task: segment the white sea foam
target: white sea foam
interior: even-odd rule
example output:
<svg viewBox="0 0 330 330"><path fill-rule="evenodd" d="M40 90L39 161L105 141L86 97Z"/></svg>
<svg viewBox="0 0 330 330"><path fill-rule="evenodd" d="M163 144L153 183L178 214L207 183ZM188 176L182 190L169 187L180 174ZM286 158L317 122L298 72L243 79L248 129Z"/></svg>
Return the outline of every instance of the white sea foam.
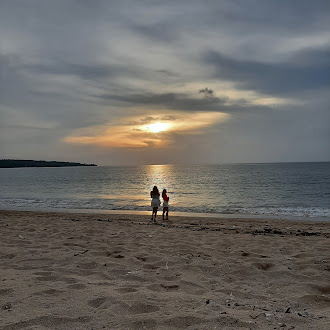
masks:
<svg viewBox="0 0 330 330"><path fill-rule="evenodd" d="M330 217L330 209L315 207L308 208L300 207L282 207L274 208L276 207L272 208L268 208L250 209L245 210L246 215L247 214L258 215L265 215L284 216L307 217Z"/></svg>
<svg viewBox="0 0 330 330"><path fill-rule="evenodd" d="M48 198L43 200L39 199L21 198L2 198L0 201L0 209L16 209L27 208L36 209L40 208L47 209L75 209L80 210L84 209L89 210L120 210L143 211L149 210L149 206L125 207L125 204L111 204L107 198L106 202L103 200L89 200L69 199L61 200ZM180 206L182 207L173 207L171 211L178 212L203 213L230 215L256 215L260 216L262 215L279 217L282 216L289 217L287 216L312 218L326 217L330 218L330 209L317 207L312 207L308 208L304 207L270 207L248 208L196 208Z"/></svg>

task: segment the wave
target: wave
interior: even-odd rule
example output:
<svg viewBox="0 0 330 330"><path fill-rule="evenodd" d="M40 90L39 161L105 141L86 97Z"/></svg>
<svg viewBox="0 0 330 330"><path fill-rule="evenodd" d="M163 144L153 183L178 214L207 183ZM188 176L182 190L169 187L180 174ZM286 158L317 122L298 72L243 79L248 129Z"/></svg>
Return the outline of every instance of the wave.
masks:
<svg viewBox="0 0 330 330"><path fill-rule="evenodd" d="M67 198L8 198L2 198L0 201L0 208L4 210L9 209L52 209L107 210L147 211L151 210L148 204L140 205L133 200L128 202L118 199L112 200L95 198L89 199ZM255 207L251 206L250 208L237 206L233 207L210 207L212 206L196 207L182 205L170 207L170 210L176 212L203 213L229 215L273 216L277 217L286 216L316 218L322 217L326 218L330 218L330 209L319 207L305 207L301 206L293 207L274 206L268 207Z"/></svg>

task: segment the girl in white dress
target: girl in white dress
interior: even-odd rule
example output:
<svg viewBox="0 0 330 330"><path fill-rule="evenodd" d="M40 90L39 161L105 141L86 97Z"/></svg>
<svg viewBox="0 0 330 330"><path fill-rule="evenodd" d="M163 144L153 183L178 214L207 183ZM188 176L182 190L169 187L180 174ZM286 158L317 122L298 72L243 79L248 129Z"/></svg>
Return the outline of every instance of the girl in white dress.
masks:
<svg viewBox="0 0 330 330"><path fill-rule="evenodd" d="M153 220L155 223L156 221L156 217L158 208L160 205L160 194L158 190L157 186L154 186L152 191L150 192L150 196L152 199L151 203L151 207L153 208L151 220Z"/></svg>

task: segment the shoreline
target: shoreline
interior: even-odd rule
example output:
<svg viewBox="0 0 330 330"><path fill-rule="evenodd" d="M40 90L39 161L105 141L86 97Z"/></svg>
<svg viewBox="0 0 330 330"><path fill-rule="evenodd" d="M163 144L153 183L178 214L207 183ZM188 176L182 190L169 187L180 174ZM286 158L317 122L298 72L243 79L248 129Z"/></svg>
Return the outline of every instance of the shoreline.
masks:
<svg viewBox="0 0 330 330"><path fill-rule="evenodd" d="M213 218L239 220L243 219L252 220L263 220L261 219L270 220L302 221L307 222L319 222L330 223L330 217L308 217L285 215L287 216L273 215L230 214L208 213L178 212L169 210L171 211L169 213L171 217L181 217L204 218ZM125 215L145 215L149 216L151 213L151 209L150 211L128 210L115 210L93 209L81 209L59 208L27 208L24 207L20 208L11 208L1 209L0 207L0 212L5 211L31 212L54 213L86 214L99 214L103 215L107 214L112 215L120 214ZM162 211L161 208L158 212L158 216L161 216Z"/></svg>

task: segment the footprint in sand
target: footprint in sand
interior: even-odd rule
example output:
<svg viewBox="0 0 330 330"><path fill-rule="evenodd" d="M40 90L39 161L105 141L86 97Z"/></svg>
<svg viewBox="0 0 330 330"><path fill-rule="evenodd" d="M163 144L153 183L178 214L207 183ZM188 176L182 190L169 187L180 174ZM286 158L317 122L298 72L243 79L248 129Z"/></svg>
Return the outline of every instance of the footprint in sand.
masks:
<svg viewBox="0 0 330 330"><path fill-rule="evenodd" d="M91 262L87 263L80 263L79 266L80 268L88 270L93 269L95 269L97 267L97 263L95 262Z"/></svg>
<svg viewBox="0 0 330 330"><path fill-rule="evenodd" d="M67 286L68 289L72 289L77 290L83 289L87 286L84 284L72 284Z"/></svg>
<svg viewBox="0 0 330 330"><path fill-rule="evenodd" d="M179 289L179 285L173 284L160 284L160 286L168 291L175 291Z"/></svg>
<svg viewBox="0 0 330 330"><path fill-rule="evenodd" d="M124 287L116 289L116 291L123 293L132 293L137 292L137 289L129 287Z"/></svg>
<svg viewBox="0 0 330 330"><path fill-rule="evenodd" d="M162 284L152 284L146 287L150 290L154 292L167 292L178 291L180 287L176 284L164 284L160 283Z"/></svg>
<svg viewBox="0 0 330 330"><path fill-rule="evenodd" d="M297 299L300 303L306 304L312 306L318 306L316 307L320 310L324 309L328 309L330 304L330 298L329 298L324 295L305 295Z"/></svg>
<svg viewBox="0 0 330 330"><path fill-rule="evenodd" d="M117 254L112 257L119 259L121 259L126 257L120 254Z"/></svg>
<svg viewBox="0 0 330 330"><path fill-rule="evenodd" d="M149 269L154 270L159 268L160 267L153 264L147 264L143 265L144 270L145 269Z"/></svg>
<svg viewBox="0 0 330 330"><path fill-rule="evenodd" d="M273 267L273 264L271 263L254 263L253 265L257 268L261 270L266 271Z"/></svg>
<svg viewBox="0 0 330 330"><path fill-rule="evenodd" d="M52 272L46 271L37 271L39 272L35 272L34 275L47 276L51 276L52 274Z"/></svg>
<svg viewBox="0 0 330 330"><path fill-rule="evenodd" d="M48 281L53 282L51 281L56 281L60 278L58 276L51 274L47 275L44 275L36 277L35 278L36 280L41 281Z"/></svg>
<svg viewBox="0 0 330 330"><path fill-rule="evenodd" d="M88 301L88 305L94 308L99 308L109 299L106 297L98 297L100 298L93 299ZM103 306L103 308L107 308L105 307Z"/></svg>
<svg viewBox="0 0 330 330"><path fill-rule="evenodd" d="M13 290L15 289L9 288L5 289L0 289L0 296L7 296L15 291Z"/></svg>
<svg viewBox="0 0 330 330"><path fill-rule="evenodd" d="M147 257L141 256L137 256L136 259L141 260L139 261L145 262L147 259Z"/></svg>
<svg viewBox="0 0 330 330"><path fill-rule="evenodd" d="M0 258L5 259L11 259L15 258L16 254L6 254L8 255L4 255Z"/></svg>
<svg viewBox="0 0 330 330"><path fill-rule="evenodd" d="M133 323L133 329L156 329L157 327L157 321L153 319L144 319L146 320L137 321Z"/></svg>
<svg viewBox="0 0 330 330"><path fill-rule="evenodd" d="M177 317L173 317L164 321L165 326L171 329L179 329L179 328L183 329L193 326L197 329L196 325L200 324L204 322L204 320L200 318L191 316L175 316Z"/></svg>
<svg viewBox="0 0 330 330"><path fill-rule="evenodd" d="M136 302L138 303L133 303L133 304L129 306L128 311L129 313L134 314L144 314L151 313L159 311L160 308L158 306L147 304Z"/></svg>
<svg viewBox="0 0 330 330"><path fill-rule="evenodd" d="M313 285L314 290L315 289L322 294L330 294L330 285L321 286L319 285Z"/></svg>
<svg viewBox="0 0 330 330"><path fill-rule="evenodd" d="M63 280L61 281L63 281L69 284L75 284L79 281L77 279L69 277L65 277L61 279Z"/></svg>
<svg viewBox="0 0 330 330"><path fill-rule="evenodd" d="M18 329L41 329L52 328L56 324L62 329L73 328L73 325L76 324L75 328L79 329L81 324L85 324L91 321L91 316L79 316L74 318L68 317L43 316L42 316L36 317L25 321L16 322L8 325L2 328L3 330ZM71 324L71 326L67 325Z"/></svg>
<svg viewBox="0 0 330 330"><path fill-rule="evenodd" d="M33 293L33 295L50 295L54 296L58 295L64 291L62 290L53 289L50 289L46 290Z"/></svg>
<svg viewBox="0 0 330 330"><path fill-rule="evenodd" d="M184 292L194 295L201 295L208 291L206 288L196 283L188 281L180 281L180 286Z"/></svg>

